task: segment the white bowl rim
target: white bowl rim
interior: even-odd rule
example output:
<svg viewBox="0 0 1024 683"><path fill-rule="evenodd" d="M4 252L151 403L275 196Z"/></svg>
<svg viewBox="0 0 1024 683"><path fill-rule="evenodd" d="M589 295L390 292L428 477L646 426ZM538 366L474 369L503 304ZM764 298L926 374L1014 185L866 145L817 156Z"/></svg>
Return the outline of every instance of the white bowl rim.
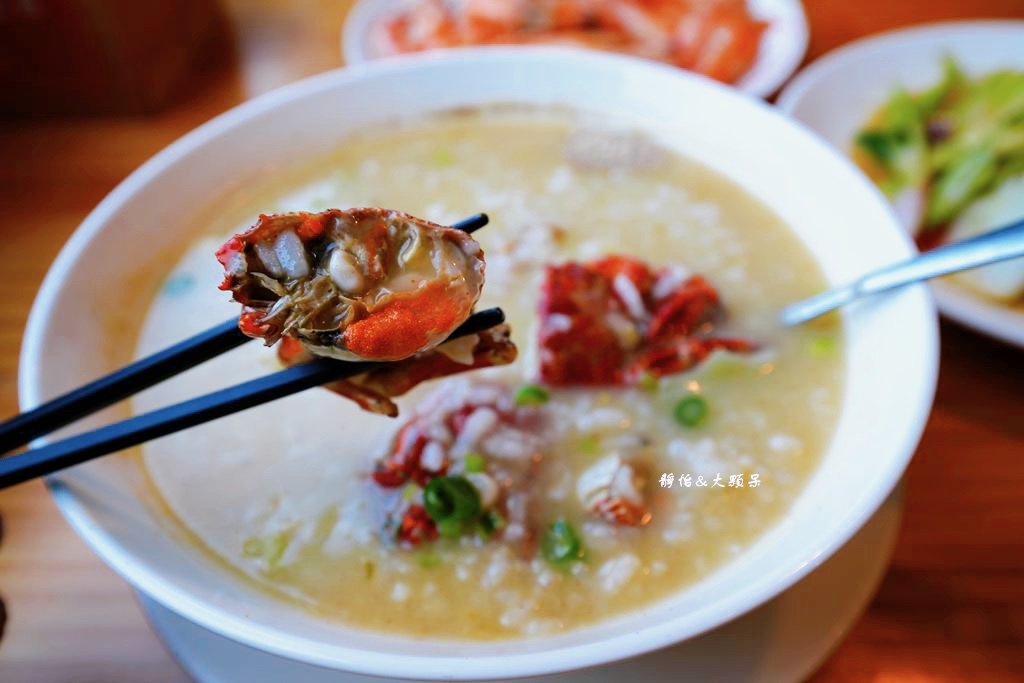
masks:
<svg viewBox="0 0 1024 683"><path fill-rule="evenodd" d="M748 0L748 4L764 4L776 10L775 20L779 25L774 28L780 33L774 42L783 44L770 55L761 54L750 69L732 86L755 97L765 98L776 92L798 69L805 55L809 44L810 32L805 9L801 0ZM372 22L378 19L388 8L384 5L395 4L396 0L356 0L346 15L341 34L341 52L346 64L353 65L388 57L371 57L367 45L367 32ZM503 46L512 49L521 49L515 46ZM523 49L532 49L528 46L519 46ZM461 47L445 49L468 49Z"/></svg>
<svg viewBox="0 0 1024 683"><path fill-rule="evenodd" d="M982 19L928 23L893 29L859 39L831 50L800 71L784 88L775 102L781 110L791 115L810 92L833 76L836 71L849 67L870 52L919 41L946 41L968 36L1020 33L1024 44L1024 19ZM945 316L964 326L1006 343L1024 348L1024 313L982 297L955 283L935 281L931 286L938 309Z"/></svg>
<svg viewBox="0 0 1024 683"><path fill-rule="evenodd" d="M425 657L395 652L384 654L338 644L329 655L317 650L314 643L246 620L242 616L209 606L188 591L143 566L91 517L87 506L55 478L46 480L59 509L74 529L110 567L135 587L175 612L215 633L280 656L360 674L423 680L453 680L510 679L565 672L631 658L698 635L734 619L773 598L822 564L866 523L898 483L913 454L930 412L938 372L938 333L934 304L925 287L908 287L929 324L923 331L926 344L919 350L926 383L899 440L893 439L894 454L873 490L852 513L830 531L829 540L792 570L782 570L716 602L715 617L702 626L681 634L673 620L644 627L642 639L637 632L544 652L490 655L485 657ZM45 361L41 354L43 333L61 286L83 251L115 211L141 187L189 153L228 129L293 99L351 81L408 69L429 68L430 64L482 59L518 61L527 49L537 57L579 60L621 68L659 70L678 78L699 80L706 87L716 88L792 126L801 127L773 107L703 77L641 58L555 47L511 48L501 46L444 51L385 59L322 73L267 93L236 106L179 138L140 166L99 203L62 248L44 280L32 308L23 339L19 371L19 398L23 410L43 401L37 377ZM815 135L808 135L808 143L828 151L839 162L851 165ZM913 243L901 233L906 249L913 251ZM862 177L863 185L875 191L868 179ZM430 666L450 673L425 670Z"/></svg>

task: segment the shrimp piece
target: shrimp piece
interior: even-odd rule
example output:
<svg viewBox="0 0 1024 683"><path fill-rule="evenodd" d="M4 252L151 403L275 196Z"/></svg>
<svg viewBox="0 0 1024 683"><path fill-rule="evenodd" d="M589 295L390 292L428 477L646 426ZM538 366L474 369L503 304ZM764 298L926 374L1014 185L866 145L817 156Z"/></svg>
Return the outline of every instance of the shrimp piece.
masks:
<svg viewBox="0 0 1024 683"><path fill-rule="evenodd" d="M652 516L647 509L642 495L643 479L632 464L626 462L617 454L612 454L603 458L582 473L577 482L577 495L587 511L610 523L626 526L641 526L650 522Z"/></svg>
<svg viewBox="0 0 1024 683"><path fill-rule="evenodd" d="M531 3L526 0L463 0L461 12L458 17L461 29L460 44L487 43L497 41L502 37L513 33L526 24Z"/></svg>
<svg viewBox="0 0 1024 683"><path fill-rule="evenodd" d="M423 0L412 5L409 9L375 25L371 30L369 41L376 53L383 54L391 54L411 52L452 45L459 30L454 19L442 0Z"/></svg>
<svg viewBox="0 0 1024 683"><path fill-rule="evenodd" d="M762 37L768 26L767 22L759 21L751 17L743 0L717 0L704 5L699 5L682 17L675 30L675 40L667 60L679 66L727 83L734 82L750 69L757 58Z"/></svg>
<svg viewBox="0 0 1024 683"><path fill-rule="evenodd" d="M304 212L261 216L254 227L230 239L216 254L226 273L220 289L229 290L243 307L238 326L246 334L273 344L284 336L297 338L313 354L347 360L396 361L436 347L470 316L484 282L484 257L478 243L465 232L437 225L397 211L367 208L343 211L334 209L315 214Z"/></svg>
<svg viewBox="0 0 1024 683"><path fill-rule="evenodd" d="M416 356L375 369L356 377L327 384L326 388L354 401L366 411L392 417L398 416L398 406L390 399L403 395L422 382L481 368L511 364L517 358L517 349L510 339L510 328L506 325L500 325L467 338L448 342ZM278 345L278 358L284 365L289 366L309 361L314 357L298 340L285 336ZM468 348L468 356L452 353L455 345Z"/></svg>
<svg viewBox="0 0 1024 683"><path fill-rule="evenodd" d="M686 6L681 3L662 3L656 8L650 7L651 3L646 3L627 0L618 0L604 4L598 19L602 26L625 37L629 43L631 51L644 56L659 58L668 53L671 47L673 31L675 24L667 14L667 10L673 6L682 9Z"/></svg>
<svg viewBox="0 0 1024 683"><path fill-rule="evenodd" d="M547 43L577 45L597 49L634 54L678 65L727 82L736 81L755 61L766 24L751 17L743 0L422 0L372 29L371 40L383 54L463 45L505 43L512 44Z"/></svg>

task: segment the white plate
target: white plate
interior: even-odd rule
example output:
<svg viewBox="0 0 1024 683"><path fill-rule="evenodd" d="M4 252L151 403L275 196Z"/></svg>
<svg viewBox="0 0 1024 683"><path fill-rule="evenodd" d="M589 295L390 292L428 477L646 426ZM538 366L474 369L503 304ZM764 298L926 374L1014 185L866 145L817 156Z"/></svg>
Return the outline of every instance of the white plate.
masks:
<svg viewBox="0 0 1024 683"><path fill-rule="evenodd" d="M939 81L943 56L951 54L969 75L976 76L996 70L1010 68L1024 70L1024 21L944 23L891 32L850 44L828 54L804 70L785 88L778 101L779 107L812 128L839 149L848 150L857 130L897 85L919 91ZM967 326L1007 342L1024 347L1024 312L994 303L950 282L936 281L933 286L938 305L943 314Z"/></svg>
<svg viewBox="0 0 1024 683"><path fill-rule="evenodd" d="M897 537L902 510L902 488L898 488L873 517L839 552L789 590L752 612L694 640L607 667L537 679L523 679L519 683L617 683L624 680L639 680L645 683L678 683L684 681L742 681L746 683L776 683L805 680L830 654L864 610L884 574ZM242 678L247 683L276 683L280 681L301 681L305 683L379 683L381 679L333 671L277 656L234 642L188 621L140 594L139 599L152 625L171 652L198 683L232 683Z"/></svg>
<svg viewBox="0 0 1024 683"><path fill-rule="evenodd" d="M751 95L764 98L772 94L795 72L802 60L808 44L808 26L802 3L798 0L747 0L753 16L772 23L763 36L758 58L754 65L735 85L738 89ZM379 20L408 4L408 0L358 0L347 15L342 34L342 53L346 64L356 64L383 57L374 53L368 39L370 28Z"/></svg>

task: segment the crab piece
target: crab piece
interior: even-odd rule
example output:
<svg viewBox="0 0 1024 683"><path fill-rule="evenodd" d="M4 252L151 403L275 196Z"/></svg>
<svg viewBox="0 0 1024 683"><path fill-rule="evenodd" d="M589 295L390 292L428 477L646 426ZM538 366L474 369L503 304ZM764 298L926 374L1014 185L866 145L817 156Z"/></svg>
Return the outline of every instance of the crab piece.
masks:
<svg viewBox="0 0 1024 683"><path fill-rule="evenodd" d="M636 385L648 377L659 377L686 371L703 361L712 352L719 349L740 353L752 352L757 346L747 340L714 336L716 324L724 318L724 309L717 291L701 276L687 276L678 268L651 269L643 262L629 257L614 255L589 263L569 263L548 267L540 303L540 378L551 386L592 385Z"/></svg>
<svg viewBox="0 0 1024 683"><path fill-rule="evenodd" d="M612 454L603 458L582 473L577 482L577 494L585 509L589 512L609 523L626 526L641 526L650 522L651 516L645 505L642 493L643 479L632 464L626 462L617 454Z"/></svg>
<svg viewBox="0 0 1024 683"><path fill-rule="evenodd" d="M527 483L541 459L541 414L534 408L516 406L511 388L494 384L474 384L455 380L423 402L417 413L399 430L389 454L378 460L371 479L392 502L386 514L386 528L400 542L410 539L399 531L409 525L419 528L423 521L415 509L421 502L422 490L436 477L451 476L464 477L478 493L482 513L493 514L503 521L501 528L490 532L528 549L534 535L534 524L530 516L530 490ZM473 467L466 466L471 456L474 460Z"/></svg>
<svg viewBox="0 0 1024 683"><path fill-rule="evenodd" d="M232 292L234 300L244 305L238 326L247 335L264 339L269 346L284 336L296 338L313 354L348 360L396 361L440 345L470 315L483 287L484 260L480 247L468 234L395 211L367 208L264 216L249 230L230 239L216 254L226 273L221 288Z"/></svg>
<svg viewBox="0 0 1024 683"><path fill-rule="evenodd" d="M487 400L472 399L439 406L432 411L429 401L425 403L428 407L403 426L397 435L392 453L378 462L372 476L376 483L385 488L393 488L411 481L423 487L433 478L447 474L454 459L461 458L471 450L483 450L483 440L502 426L516 427L517 414L514 405L487 397Z"/></svg>
<svg viewBox="0 0 1024 683"><path fill-rule="evenodd" d="M366 411L392 417L398 416L398 406L390 399L403 395L423 382L472 370L510 364L517 358L518 350L510 338L510 328L506 325L500 325L470 336L448 342L407 359L376 368L356 377L327 384L326 388L354 401ZM314 357L298 340L285 336L278 345L278 358L286 366L307 362Z"/></svg>
<svg viewBox="0 0 1024 683"><path fill-rule="evenodd" d="M712 324L722 315L723 309L717 292L702 276L693 276L685 281L680 287L659 304L645 333L645 340L651 344L687 337L699 332L703 326Z"/></svg>
<svg viewBox="0 0 1024 683"><path fill-rule="evenodd" d="M379 485L386 488L393 488L401 486L411 481L424 487L435 476L443 476L447 473L450 462L440 443L432 440L424 430L414 421L405 425L397 435L393 452L386 458L378 463L372 475L373 480Z"/></svg>
<svg viewBox="0 0 1024 683"><path fill-rule="evenodd" d="M431 519L422 505L408 503L401 506L401 510L389 519L388 526L396 541L414 547L423 542L432 541L438 538L438 532L435 522Z"/></svg>
<svg viewBox="0 0 1024 683"><path fill-rule="evenodd" d="M688 338L647 349L633 358L624 375L628 384L637 384L645 377L661 377L685 372L695 367L704 361L715 351L721 350L733 353L751 353L759 349L754 343L744 339L734 338Z"/></svg>
<svg viewBox="0 0 1024 683"><path fill-rule="evenodd" d="M632 335L639 338L639 331L628 327L628 318L607 277L581 264L570 263L560 266L549 266L540 299L541 323L539 334L541 378L547 383L555 386L572 384L589 385L620 384L627 351L621 337ZM608 322L613 319L624 323L617 329Z"/></svg>

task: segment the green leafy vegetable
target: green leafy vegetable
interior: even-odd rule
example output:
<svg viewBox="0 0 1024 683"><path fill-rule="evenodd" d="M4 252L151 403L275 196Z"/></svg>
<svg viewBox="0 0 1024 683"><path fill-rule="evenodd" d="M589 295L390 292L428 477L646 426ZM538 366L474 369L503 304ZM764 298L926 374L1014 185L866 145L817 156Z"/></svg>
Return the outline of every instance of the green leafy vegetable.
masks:
<svg viewBox="0 0 1024 683"><path fill-rule="evenodd" d="M941 173L935 183L929 196L926 211L926 224L931 225L945 223L953 219L969 204L981 194L981 190L986 187L995 176L997 169L997 159L990 149L978 147L967 152Z"/></svg>
<svg viewBox="0 0 1024 683"><path fill-rule="evenodd" d="M968 78L951 57L943 61L943 77L933 86L913 96L901 90L894 93L871 121L855 138L855 146L875 167L868 169L882 189L892 196L910 186L924 194L925 206L921 229L942 228L954 220L971 204L990 193L1002 183L1024 171L1024 72L1005 70L994 72L974 80Z"/></svg>
<svg viewBox="0 0 1024 683"><path fill-rule="evenodd" d="M947 55L943 61L943 78L934 86L918 95L917 100L918 106L922 116L928 117L934 113L937 109L957 96L967 84L967 79L953 58Z"/></svg>

